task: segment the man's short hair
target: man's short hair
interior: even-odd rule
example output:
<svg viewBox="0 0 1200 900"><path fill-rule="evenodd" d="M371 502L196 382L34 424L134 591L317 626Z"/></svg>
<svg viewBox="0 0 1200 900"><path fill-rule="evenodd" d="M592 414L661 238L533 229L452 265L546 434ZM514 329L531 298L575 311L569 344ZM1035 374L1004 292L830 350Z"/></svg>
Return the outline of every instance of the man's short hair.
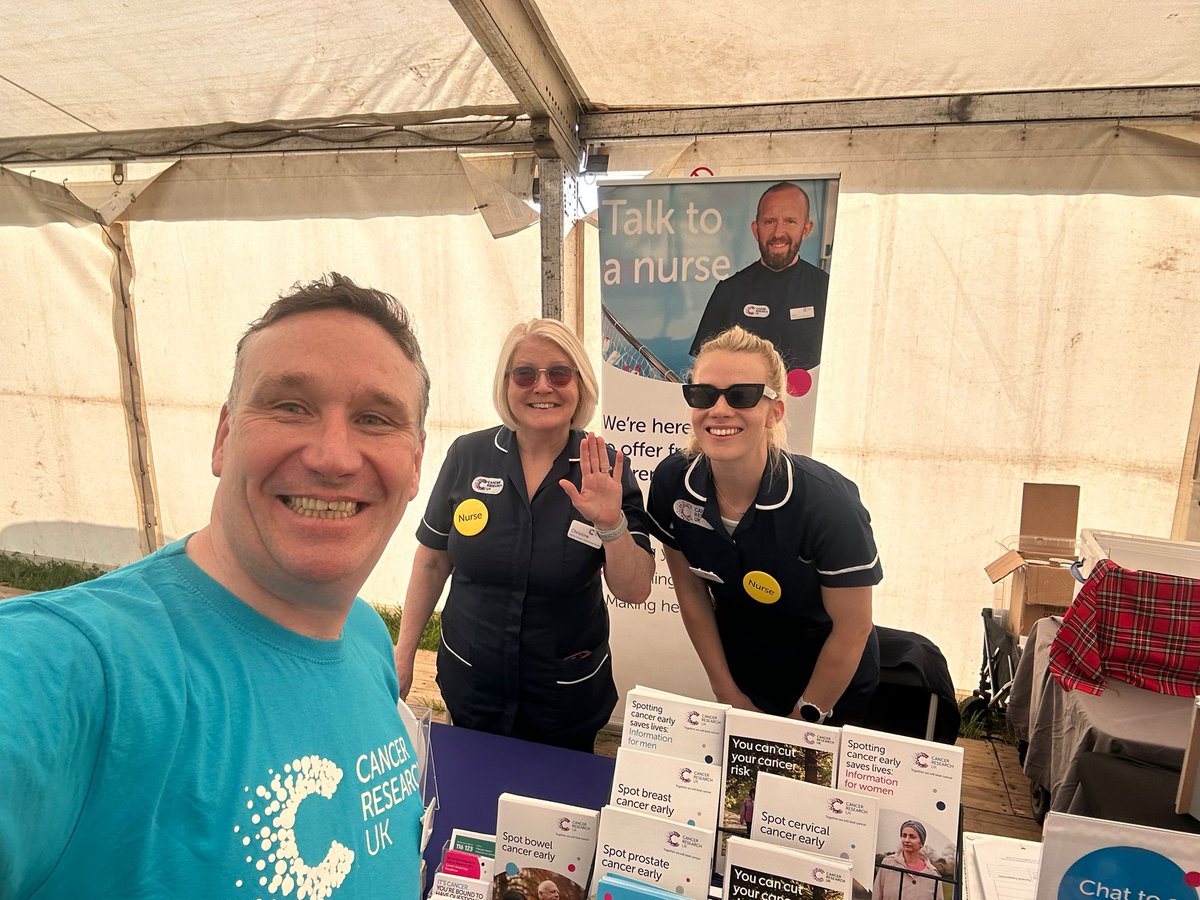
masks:
<svg viewBox="0 0 1200 900"><path fill-rule="evenodd" d="M805 205L805 219L811 219L811 201L809 196L805 190L796 183L784 181L775 184L766 189L760 197L757 205L755 218L756 220L760 217L762 204L764 199L771 194L793 189L799 192L803 196Z"/></svg>
<svg viewBox="0 0 1200 900"><path fill-rule="evenodd" d="M322 310L343 310L363 317L379 325L396 343L417 370L420 396L418 426L423 431L430 398L430 379L409 314L402 304L391 295L377 290L358 286L353 280L336 272L331 272L309 283L297 282L292 286L289 293L281 294L259 318L251 323L238 342L235 355L234 370L227 401L230 414L234 413L239 392L245 345L251 336L290 316Z"/></svg>

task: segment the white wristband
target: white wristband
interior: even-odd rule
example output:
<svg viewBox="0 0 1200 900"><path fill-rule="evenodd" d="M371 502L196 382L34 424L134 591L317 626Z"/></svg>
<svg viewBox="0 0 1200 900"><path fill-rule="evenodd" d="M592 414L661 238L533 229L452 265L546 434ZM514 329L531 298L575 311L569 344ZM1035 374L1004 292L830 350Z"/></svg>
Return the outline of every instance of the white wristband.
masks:
<svg viewBox="0 0 1200 900"><path fill-rule="evenodd" d="M615 540L628 531L628 523L624 511L622 510L618 524L613 529L605 531L598 528L594 529L597 536L602 542L610 542Z"/></svg>

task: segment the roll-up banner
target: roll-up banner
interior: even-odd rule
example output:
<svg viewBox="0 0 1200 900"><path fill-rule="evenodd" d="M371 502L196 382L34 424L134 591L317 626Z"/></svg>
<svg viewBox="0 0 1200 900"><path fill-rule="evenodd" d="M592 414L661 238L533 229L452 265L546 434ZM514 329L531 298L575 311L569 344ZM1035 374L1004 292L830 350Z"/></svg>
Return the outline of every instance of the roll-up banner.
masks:
<svg viewBox="0 0 1200 900"><path fill-rule="evenodd" d="M838 188L837 176L802 176L758 180L706 178L666 182L609 182L599 187L599 238L602 315L602 422L605 439L623 451L645 493L657 463L688 444L691 417L680 392L702 341L735 324L773 341L788 367L787 424L790 450L811 453ZM658 546L655 584L649 600L641 606L628 606L608 594L615 676L622 695L637 683L696 697L711 697L707 680L685 632L664 559Z"/></svg>

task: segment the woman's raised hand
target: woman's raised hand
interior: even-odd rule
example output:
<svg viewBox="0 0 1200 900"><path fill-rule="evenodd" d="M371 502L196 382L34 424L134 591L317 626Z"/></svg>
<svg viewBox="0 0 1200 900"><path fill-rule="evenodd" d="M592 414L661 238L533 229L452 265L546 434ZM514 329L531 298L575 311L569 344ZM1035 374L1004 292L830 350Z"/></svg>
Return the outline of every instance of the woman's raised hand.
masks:
<svg viewBox="0 0 1200 900"><path fill-rule="evenodd" d="M593 433L589 433L580 441L579 454L581 473L581 486L577 489L571 481L563 479L559 482L577 511L601 531L608 531L617 527L621 520L623 489L621 480L624 463L624 454L617 450L614 461L610 462L608 448L603 438Z"/></svg>

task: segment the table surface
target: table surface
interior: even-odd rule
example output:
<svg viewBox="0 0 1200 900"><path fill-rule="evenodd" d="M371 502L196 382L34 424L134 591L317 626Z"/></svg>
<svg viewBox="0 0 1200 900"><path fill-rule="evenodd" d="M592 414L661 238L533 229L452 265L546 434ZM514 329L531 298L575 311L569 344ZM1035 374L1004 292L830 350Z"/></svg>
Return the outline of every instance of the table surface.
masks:
<svg viewBox="0 0 1200 900"><path fill-rule="evenodd" d="M1190 729L1192 698L1163 695L1110 678L1103 693L1097 696L1080 690L1064 691L1048 671L1049 648L1062 620L1058 617L1049 617L1036 621L1027 640L1010 693L1008 720L1017 738L1028 742L1024 770L1031 780L1051 792L1051 810L1086 813L1076 771L1078 757L1088 751L1115 753L1167 767L1181 767Z"/></svg>
<svg viewBox="0 0 1200 900"><path fill-rule="evenodd" d="M429 733L439 801L432 834L425 853L428 889L452 829L457 828L491 834L495 834L498 796L506 792L598 810L608 803L616 760L612 758L553 747L433 722Z"/></svg>

